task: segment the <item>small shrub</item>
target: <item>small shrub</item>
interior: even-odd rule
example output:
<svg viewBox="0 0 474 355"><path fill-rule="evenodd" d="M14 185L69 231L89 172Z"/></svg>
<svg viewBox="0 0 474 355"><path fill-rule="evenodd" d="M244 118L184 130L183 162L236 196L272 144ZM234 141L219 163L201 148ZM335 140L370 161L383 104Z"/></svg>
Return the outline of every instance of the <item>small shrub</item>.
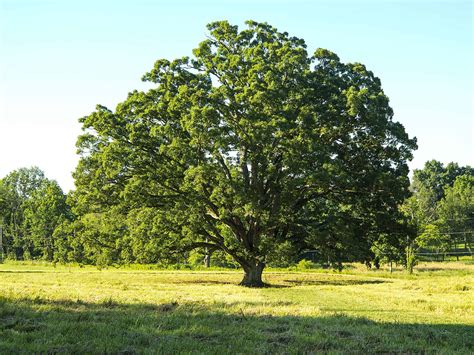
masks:
<svg viewBox="0 0 474 355"><path fill-rule="evenodd" d="M297 269L304 270L311 269L315 269L319 267L319 265L310 260L302 259L297 265Z"/></svg>

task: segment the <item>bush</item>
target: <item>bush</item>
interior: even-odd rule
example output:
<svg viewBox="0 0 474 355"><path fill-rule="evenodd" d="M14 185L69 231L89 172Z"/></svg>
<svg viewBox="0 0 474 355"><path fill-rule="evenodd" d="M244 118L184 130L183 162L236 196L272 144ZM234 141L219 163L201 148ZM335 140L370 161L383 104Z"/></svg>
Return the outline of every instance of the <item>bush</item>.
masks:
<svg viewBox="0 0 474 355"><path fill-rule="evenodd" d="M304 270L310 269L314 269L319 268L319 265L310 260L302 259L297 265L297 269Z"/></svg>

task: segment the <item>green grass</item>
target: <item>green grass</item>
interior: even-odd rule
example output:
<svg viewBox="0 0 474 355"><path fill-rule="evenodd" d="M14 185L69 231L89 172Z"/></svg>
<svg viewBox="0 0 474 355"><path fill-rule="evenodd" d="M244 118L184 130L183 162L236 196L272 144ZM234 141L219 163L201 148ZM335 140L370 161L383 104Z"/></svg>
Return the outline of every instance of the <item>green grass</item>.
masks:
<svg viewBox="0 0 474 355"><path fill-rule="evenodd" d="M220 270L206 271L139 270L131 268L100 270L90 267L50 266L46 264L8 263L0 265L0 353L158 353L277 353L354 352L409 352L474 353L474 264L454 263L429 263L418 265L413 276L404 272L368 271L357 264L340 273L327 270L295 271L273 270L265 272L265 281L273 286L262 289L250 289L237 286L241 278L241 272Z"/></svg>

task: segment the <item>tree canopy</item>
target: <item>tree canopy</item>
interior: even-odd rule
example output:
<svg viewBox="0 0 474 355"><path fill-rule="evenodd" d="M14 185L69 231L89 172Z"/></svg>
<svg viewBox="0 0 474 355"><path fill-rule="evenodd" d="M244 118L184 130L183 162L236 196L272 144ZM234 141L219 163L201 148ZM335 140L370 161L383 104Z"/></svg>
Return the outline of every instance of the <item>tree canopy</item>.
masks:
<svg viewBox="0 0 474 355"><path fill-rule="evenodd" d="M290 248L318 247L336 262L343 254L352 256L354 260L366 258L377 235L397 223L399 215L397 207L408 195L408 162L417 143L409 138L402 125L393 120L393 111L377 77L361 63L342 63L337 55L325 49L317 49L313 55L308 54L305 42L265 23L247 21L247 28L241 30L225 21L208 24L209 35L193 52L194 56L172 60L160 59L142 79L155 85L147 92L134 91L113 111L103 106L80 120L84 131L77 143L81 159L75 173L77 213L104 213L112 208L123 215L140 217L150 226L144 235L162 240L175 248L219 250L232 256L245 270L243 285L262 286L261 273L275 250L284 245Z"/></svg>

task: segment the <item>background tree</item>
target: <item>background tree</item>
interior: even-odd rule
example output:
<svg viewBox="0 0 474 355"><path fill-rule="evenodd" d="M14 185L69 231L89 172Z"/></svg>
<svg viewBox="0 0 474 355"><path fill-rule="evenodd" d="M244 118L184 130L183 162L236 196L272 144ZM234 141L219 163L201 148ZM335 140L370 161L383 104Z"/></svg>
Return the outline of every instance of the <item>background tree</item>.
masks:
<svg viewBox="0 0 474 355"><path fill-rule="evenodd" d="M134 91L113 112L102 106L81 120L84 132L77 142L81 159L75 173L78 207L84 213L104 213L115 208L128 216L139 218L136 209L152 208L153 224L159 225L160 235L169 239L173 248L219 250L231 256L245 270L243 285L262 286L262 271L278 245L291 243L296 249L318 246L336 262L350 251L353 258L364 260L369 255L372 238L387 227L386 220L397 214L397 207L408 194L407 161L416 145L406 134L402 125L392 120L393 112L377 78L361 64L345 64L332 52L320 48L309 57L303 40L278 31L270 25L248 21L247 28L239 32L238 28L224 21L209 24L209 37L194 50L194 58L183 58L172 61L158 60L144 79L157 85L147 92Z"/></svg>
<svg viewBox="0 0 474 355"><path fill-rule="evenodd" d="M3 225L4 238L3 242L4 250L9 258L22 259L42 258L53 261L55 251L54 234L55 228L66 219L73 218L66 202L66 198L56 181L47 179L38 167L31 168L23 168L13 171L0 181L0 221Z"/></svg>
<svg viewBox="0 0 474 355"><path fill-rule="evenodd" d="M428 251L433 251L438 254L442 252L446 252L449 247L449 236L443 233L438 226L433 224L425 225L423 232L415 239L417 249L418 248L422 248Z"/></svg>
<svg viewBox="0 0 474 355"><path fill-rule="evenodd" d="M25 223L24 208L26 202L31 196L41 185L45 179L44 173L37 167L21 168L10 173L1 180L4 187L3 199L4 203L0 214L3 221L4 237L4 247L9 257L17 259L22 259L30 256L30 250L29 248L31 244L25 229Z"/></svg>
<svg viewBox="0 0 474 355"><path fill-rule="evenodd" d="M474 234L474 175L461 175L457 177L452 187L447 186L445 189L445 195L439 204L439 222L445 232L451 234L451 240L458 242L463 242L466 249L472 252L470 245L472 243Z"/></svg>
<svg viewBox="0 0 474 355"><path fill-rule="evenodd" d="M2 262L8 252L6 237L6 233L5 232L7 228L6 223L9 213L9 209L12 204L12 194L9 188L5 186L0 178L0 248L1 246L0 253L0 262Z"/></svg>
<svg viewBox="0 0 474 355"><path fill-rule="evenodd" d="M472 209L474 205L469 198L469 193L468 183L459 183L455 190L454 187L458 178L464 181L474 178L474 169L469 166L462 167L455 163L450 163L445 166L442 163L435 160L431 160L426 163L423 169L415 170L411 187L413 195L404 202L402 209L405 214L410 220L412 225L416 230L417 235L424 233L426 228L430 229L433 226L437 226L442 234L448 236L450 240L451 248L454 248L459 241L465 239L473 229L469 209Z"/></svg>
<svg viewBox="0 0 474 355"><path fill-rule="evenodd" d="M437 205L445 197L445 188L453 186L457 177L463 175L467 175L474 176L474 169L469 166L462 167L456 163L452 162L444 166L441 162L434 160L426 162L423 169L415 169L411 188L413 192L413 196L408 202L411 208L414 217L419 225L426 225L435 222L438 218L438 212Z"/></svg>
<svg viewBox="0 0 474 355"><path fill-rule="evenodd" d="M404 231L400 229L395 229L389 233L382 233L373 243L371 249L374 254L374 259L378 262L388 264L391 273L393 270L393 263L407 265L406 254L406 250L414 236L413 230L408 230L406 224L401 224L405 229Z"/></svg>
<svg viewBox="0 0 474 355"><path fill-rule="evenodd" d="M37 189L32 192L30 197L24 203L23 209L24 219L24 227L30 246L29 245L30 252L33 257L39 257L52 262L56 248L55 241L53 234L57 227L66 220L71 219L72 217L69 207L66 202L66 197L57 182L45 179Z"/></svg>

